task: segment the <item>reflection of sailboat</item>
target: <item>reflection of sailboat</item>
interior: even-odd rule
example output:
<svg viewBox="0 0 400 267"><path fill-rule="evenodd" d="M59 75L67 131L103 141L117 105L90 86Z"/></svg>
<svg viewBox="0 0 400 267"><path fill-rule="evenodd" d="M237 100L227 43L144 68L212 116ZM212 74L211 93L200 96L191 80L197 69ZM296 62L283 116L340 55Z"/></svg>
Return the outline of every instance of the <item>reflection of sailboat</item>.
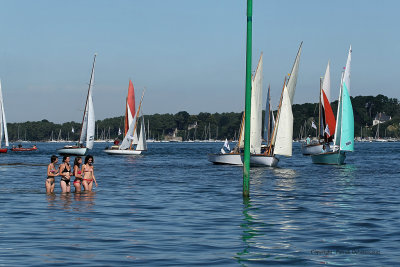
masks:
<svg viewBox="0 0 400 267"><path fill-rule="evenodd" d="M125 123L125 136L123 140L121 145L119 147L117 144L103 151L108 154L125 155L139 155L143 151L147 150L146 135L146 131L144 123L144 117L140 120L137 118L139 117L144 94L144 90L139 105L137 112L135 112L135 97L133 84L130 80L129 83L128 94L126 102ZM138 138L137 133L138 122L140 122L140 133Z"/></svg>
<svg viewBox="0 0 400 267"><path fill-rule="evenodd" d="M79 141L79 146L71 146L69 145L57 150L58 154L77 155L85 155L88 149L92 149L94 141L95 125L95 120L93 103L92 96L92 90L94 79L95 62L96 58L96 53L94 57L90 80L85 108L83 116ZM83 145L86 141L86 147Z"/></svg>
<svg viewBox="0 0 400 267"><path fill-rule="evenodd" d="M302 151L303 155L308 155L317 154L321 153L323 145L321 143L319 138L324 137L324 142L326 143L332 140L335 132L335 126L336 122L330 103L330 66L328 61L328 63L325 74L322 83L320 80L320 90L319 113L319 119L317 135L317 143L302 144Z"/></svg>
<svg viewBox="0 0 400 267"><path fill-rule="evenodd" d="M340 89L335 133L334 144L334 151L330 152L325 152L320 154L312 155L312 159L313 163L322 164L332 164L339 165L343 164L346 157L345 151L354 151L354 119L353 110L350 97L350 76L351 54L352 51L350 46L346 65Z"/></svg>
<svg viewBox="0 0 400 267"><path fill-rule="evenodd" d="M4 137L5 146L8 147L9 145L8 135L7 126L4 108L3 98L2 94L1 81L0 82L0 107L1 111L0 118L0 153L5 153L9 150L6 148L2 148L2 146L1 144L3 140L3 135Z"/></svg>

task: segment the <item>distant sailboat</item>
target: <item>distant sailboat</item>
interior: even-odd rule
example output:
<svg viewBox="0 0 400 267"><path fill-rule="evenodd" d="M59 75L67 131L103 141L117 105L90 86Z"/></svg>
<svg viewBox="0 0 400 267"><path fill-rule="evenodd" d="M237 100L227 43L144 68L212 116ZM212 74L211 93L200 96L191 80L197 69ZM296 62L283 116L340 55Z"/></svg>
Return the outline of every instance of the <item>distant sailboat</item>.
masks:
<svg viewBox="0 0 400 267"><path fill-rule="evenodd" d="M354 151L354 119L353 110L350 97L350 74L351 56L352 50L350 45L346 65L341 84L338 103L338 107L335 131L334 146L333 151L329 152L325 152L320 154L311 155L312 162L318 164L330 164L339 165L343 164L346 157L345 151Z"/></svg>
<svg viewBox="0 0 400 267"><path fill-rule="evenodd" d="M142 103L144 95L144 90L139 105L137 112L135 109L135 97L133 83L129 81L128 95L126 100L125 119L125 129L124 138L120 146L116 145L104 150L107 154L120 155L138 155L147 150L146 135L146 131L144 121L144 116L140 121L138 118L140 114L141 108ZM137 132L138 122L140 122L140 133L138 138Z"/></svg>
<svg viewBox="0 0 400 267"><path fill-rule="evenodd" d="M320 80L320 90L319 113L319 119L317 135L318 142L316 143L305 144L304 142L302 145L302 151L303 155L308 155L317 154L321 153L323 145L320 140L323 136L323 143L329 143L332 139L334 135L335 131L335 126L336 122L330 103L330 66L329 61L325 73L322 83Z"/></svg>
<svg viewBox="0 0 400 267"><path fill-rule="evenodd" d="M0 107L1 111L0 118L0 153L5 153L9 150L6 148L4 148L9 146L8 133L7 129L7 125L4 108L3 98L2 94L1 81L0 82ZM4 139L5 147L2 147L2 143L4 137Z"/></svg>
<svg viewBox="0 0 400 267"><path fill-rule="evenodd" d="M95 53L94 57L91 74L86 103L82 121L80 136L79 141L79 146L72 146L68 145L56 151L60 154L69 155L85 155L88 149L92 149L93 148L95 129L95 119L93 103L92 96L92 91L94 80L94 73L95 67L96 55ZM86 146L83 145L86 141Z"/></svg>

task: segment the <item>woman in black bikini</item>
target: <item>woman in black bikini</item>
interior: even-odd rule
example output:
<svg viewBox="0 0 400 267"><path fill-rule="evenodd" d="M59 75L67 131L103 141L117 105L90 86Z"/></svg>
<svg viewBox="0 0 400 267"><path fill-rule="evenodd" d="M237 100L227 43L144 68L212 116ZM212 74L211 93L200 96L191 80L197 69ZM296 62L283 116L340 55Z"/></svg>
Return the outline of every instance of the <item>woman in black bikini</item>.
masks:
<svg viewBox="0 0 400 267"><path fill-rule="evenodd" d="M48 165L47 170L47 178L45 183L46 191L47 194L50 194L54 193L55 181L55 176L58 176L59 174L56 169L55 165L56 165L58 161L58 157L54 155L52 155L51 158L51 163Z"/></svg>
<svg viewBox="0 0 400 267"><path fill-rule="evenodd" d="M81 183L83 178L82 173L80 168L82 163L82 158L79 156L75 158L74 163L74 167L73 171L75 178L74 182L73 183L75 187L75 192L81 192Z"/></svg>
<svg viewBox="0 0 400 267"><path fill-rule="evenodd" d="M82 167L83 179L82 185L83 184L85 191L89 191L90 192L92 191L93 183L94 182L97 188L98 185L94 175L94 170L93 165L94 159L93 161L93 156L89 155L88 154L85 158L85 163Z"/></svg>
<svg viewBox="0 0 400 267"><path fill-rule="evenodd" d="M60 185L63 193L70 192L71 188L70 183L70 176L72 175L71 168L70 163L69 165L70 159L70 157L68 156L64 156L63 159L63 164L60 164L59 168L59 172L61 176Z"/></svg>

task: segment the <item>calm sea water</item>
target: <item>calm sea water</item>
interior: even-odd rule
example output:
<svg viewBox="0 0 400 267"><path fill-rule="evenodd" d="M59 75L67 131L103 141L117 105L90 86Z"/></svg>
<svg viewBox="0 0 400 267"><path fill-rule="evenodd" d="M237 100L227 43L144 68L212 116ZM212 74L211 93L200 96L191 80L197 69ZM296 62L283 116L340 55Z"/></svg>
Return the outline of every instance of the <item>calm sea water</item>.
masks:
<svg viewBox="0 0 400 267"><path fill-rule="evenodd" d="M397 266L400 261L400 174L400 143L356 143L355 152L349 153L344 166L329 166L313 165L310 158L301 155L299 143L294 144L293 158L281 158L278 168L255 168L251 170L250 199L242 198L242 167L212 165L207 160L207 153L220 151L221 143L150 143L148 153L138 157L108 156L101 151L106 144L96 143L92 153L95 159L95 174L99 185L92 194L60 194L59 177L56 181L56 194L52 196L45 195L46 166L60 144L38 143L39 151L31 153L9 152L0 156L0 266L65 266L76 263L88 266L159 265L281 266L286 265L309 266L329 265L352 266Z"/></svg>

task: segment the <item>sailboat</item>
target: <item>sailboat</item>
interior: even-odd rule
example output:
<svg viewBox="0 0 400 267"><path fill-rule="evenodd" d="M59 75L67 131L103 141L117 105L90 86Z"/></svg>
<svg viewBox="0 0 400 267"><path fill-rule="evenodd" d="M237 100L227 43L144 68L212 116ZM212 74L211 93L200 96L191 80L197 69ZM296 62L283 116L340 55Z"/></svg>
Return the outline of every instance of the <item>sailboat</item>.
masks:
<svg viewBox="0 0 400 267"><path fill-rule="evenodd" d="M280 160L274 156L277 155L292 156L293 122L293 116L291 108L294 96L297 80L302 44L301 42L287 85L285 80L277 116L272 134L271 139L267 141L267 146L262 147L262 87L263 55L261 54L256 71L252 79L251 106L250 139L250 166L268 166L273 167L277 165ZM243 165L242 154L238 152L243 149L244 143L244 113L243 115L238 144L230 153L208 154L208 160L215 164L222 164ZM264 124L269 125L268 121ZM269 105L268 110L271 112ZM267 100L269 101L269 94Z"/></svg>
<svg viewBox="0 0 400 267"><path fill-rule="evenodd" d="M62 148L57 150L58 153L64 155L85 155L88 149L92 149L93 148L95 129L95 119L93 103L92 97L92 93L94 78L95 63L97 54L95 54L94 57L91 74L87 96L81 127L79 141L77 146L73 146L69 145L65 146ZM83 145L86 141L86 146Z"/></svg>
<svg viewBox="0 0 400 267"><path fill-rule="evenodd" d="M144 117L142 116L141 120L138 119L141 109L143 99L144 95L144 90L139 105L137 112L135 112L135 99L134 88L131 80L129 80L128 95L126 100L125 119L124 138L120 146L116 145L110 147L104 150L107 154L120 155L138 155L147 150L146 135L146 131L144 121ZM137 132L138 122L140 123L140 133L138 138Z"/></svg>
<svg viewBox="0 0 400 267"><path fill-rule="evenodd" d="M352 50L350 45L348 56L344 73L342 79L340 89L338 104L337 117L336 122L334 142L334 146L333 151L329 151L319 154L311 155L312 162L318 164L325 164L342 165L346 157L345 151L354 151L354 119L353 110L350 97L350 74L351 56Z"/></svg>
<svg viewBox="0 0 400 267"><path fill-rule="evenodd" d="M10 146L9 145L8 135L7 126L4 108L3 98L2 94L1 81L0 82L0 107L1 111L0 118L0 153L7 153L8 149L6 147ZM3 136L4 138L5 147L2 147L2 146Z"/></svg>
<svg viewBox="0 0 400 267"><path fill-rule="evenodd" d="M261 151L257 148L256 152L250 154L250 165L255 166L268 166L273 167L277 166L279 159L274 155L280 155L289 157L292 156L293 130L293 120L292 107L297 81L300 60L302 45L301 43L288 79L286 84L286 76L285 78L278 109L276 119L270 129L273 131L269 133L270 138L265 139L266 136L264 131L264 138L267 143L266 147ZM271 115L267 117L269 120L274 119L270 103L270 94L268 91L267 103L269 106L268 110ZM261 126L261 120L250 123L257 124L258 122ZM270 126L270 121L266 120L265 124Z"/></svg>
<svg viewBox="0 0 400 267"><path fill-rule="evenodd" d="M321 137L323 137L323 143L329 143L332 139L334 135L335 131L335 126L336 122L330 103L330 63L328 63L324 77L322 81L320 79L320 87L319 110L319 114L317 136L318 142L309 144L303 143L302 146L302 154L305 155L319 154L322 151L323 145L321 141Z"/></svg>

